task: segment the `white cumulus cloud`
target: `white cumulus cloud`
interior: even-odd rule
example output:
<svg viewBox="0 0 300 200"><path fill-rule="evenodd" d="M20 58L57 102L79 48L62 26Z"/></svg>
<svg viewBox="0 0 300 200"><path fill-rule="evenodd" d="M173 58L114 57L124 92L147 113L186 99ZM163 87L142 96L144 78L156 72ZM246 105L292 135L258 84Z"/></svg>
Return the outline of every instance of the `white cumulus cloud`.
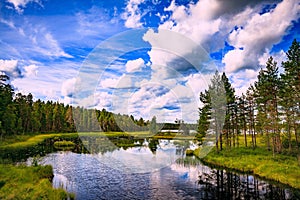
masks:
<svg viewBox="0 0 300 200"><path fill-rule="evenodd" d="M131 60L127 61L126 66L125 64L126 70L126 71L130 73L130 72L134 72L142 70L141 69L145 64L144 60L141 58L139 58L135 60Z"/></svg>
<svg viewBox="0 0 300 200"><path fill-rule="evenodd" d="M142 16L142 15L138 7L140 4L144 2L144 0L129 0L125 9L125 11L122 16L122 17L125 21L125 26L128 28L137 28L142 27L142 22L141 24L140 20Z"/></svg>
<svg viewBox="0 0 300 200"><path fill-rule="evenodd" d="M0 59L0 71L5 74L11 78L15 78L20 77L22 76L21 71L18 65L18 60L4 60Z"/></svg>
<svg viewBox="0 0 300 200"><path fill-rule="evenodd" d="M38 68L39 68L37 65L33 64L31 65L25 66L24 68L25 72L25 76L36 76L38 72Z"/></svg>
<svg viewBox="0 0 300 200"><path fill-rule="evenodd" d="M280 3L272 10L263 14L257 13L251 16L249 20L247 20L244 26L238 28L230 33L229 38L229 43L236 48L227 53L223 58L223 62L225 65L225 72L233 72L238 70L242 68L254 68L258 66L260 58L271 49L273 45L279 43L284 35L286 34L293 21L297 19L299 16L300 5L299 5L297 0L285 0Z"/></svg>
<svg viewBox="0 0 300 200"><path fill-rule="evenodd" d="M75 89L75 85L77 80L76 78L72 78L70 79L65 80L62 84L61 91L61 93L62 95L68 97L72 97L74 95Z"/></svg>

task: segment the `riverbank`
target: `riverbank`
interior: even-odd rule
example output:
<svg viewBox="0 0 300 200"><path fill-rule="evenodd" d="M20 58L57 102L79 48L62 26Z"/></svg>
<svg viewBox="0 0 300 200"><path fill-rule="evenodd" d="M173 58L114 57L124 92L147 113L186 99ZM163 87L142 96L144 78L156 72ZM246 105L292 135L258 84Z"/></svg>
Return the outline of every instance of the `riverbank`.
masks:
<svg viewBox="0 0 300 200"><path fill-rule="evenodd" d="M259 148L259 147L255 149L243 147L238 148L226 149L218 153L214 149L206 156L199 159L204 163L212 166L226 168L237 171L245 173L250 173L258 176L263 178L279 182L290 186L296 188L300 189L300 162L295 156L291 156L287 155L277 154L274 157L271 151L267 151L263 148ZM201 153L201 148L194 150L194 155L198 158Z"/></svg>
<svg viewBox="0 0 300 200"><path fill-rule="evenodd" d="M43 166L32 166L30 167L22 165L20 166L6 165L0 164L0 199L51 199L55 200L68 199L74 199L74 195L68 193L62 189L56 189L52 187L52 183L53 173L51 165Z"/></svg>

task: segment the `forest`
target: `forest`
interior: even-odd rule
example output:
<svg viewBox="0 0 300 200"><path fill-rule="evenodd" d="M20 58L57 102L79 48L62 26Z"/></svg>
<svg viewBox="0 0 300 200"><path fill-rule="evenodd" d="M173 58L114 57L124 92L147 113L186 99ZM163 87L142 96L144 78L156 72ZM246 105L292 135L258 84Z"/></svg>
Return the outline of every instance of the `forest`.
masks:
<svg viewBox="0 0 300 200"><path fill-rule="evenodd" d="M105 110L87 109L80 107L74 107L69 105L65 105L62 103L50 101L44 102L39 99L34 102L32 94L24 95L20 93L14 94L14 91L11 85L7 83L9 81L9 77L5 75L0 75L0 131L1 137L18 134L45 133L73 132L80 131L122 131L118 126L122 126L122 130L133 131L150 130L147 126L150 123L142 118L137 120L132 116L118 114L114 114ZM118 125L116 122L118 119Z"/></svg>
<svg viewBox="0 0 300 200"><path fill-rule="evenodd" d="M34 102L32 93L25 95L19 93L15 94L13 88L9 83L9 77L3 73L0 77L0 133L1 137L10 136L20 134L53 133L84 132L92 132L101 131L106 132L113 131L117 132L130 131L149 131L154 134L158 132L158 129L183 129L186 133L190 129L195 129L195 124L187 124L182 121L180 121L173 123L162 123L156 122L156 118L154 115L151 121L142 118L136 119L131 115L119 114L115 114L104 109L100 110L94 109L87 109L79 106L75 107L58 102L50 101L45 102L39 99Z"/></svg>
<svg viewBox="0 0 300 200"><path fill-rule="evenodd" d="M225 73L221 74L217 71L213 77L210 85L208 89L200 93L200 100L203 105L199 110L200 115L198 123L198 131L201 135L205 136L210 128L216 133L215 139L217 152L221 151L225 148L240 147L240 136L243 136L243 145L254 148L257 148L257 137L262 137L267 149L275 154L285 152L299 154L300 140L299 142L300 104L300 43L295 39L286 54L286 60L280 64L284 72L280 73L278 64L271 56L268 60L265 66L261 68L254 84L250 85L245 94L237 96L228 78ZM219 96L223 93L226 100L223 105Z"/></svg>

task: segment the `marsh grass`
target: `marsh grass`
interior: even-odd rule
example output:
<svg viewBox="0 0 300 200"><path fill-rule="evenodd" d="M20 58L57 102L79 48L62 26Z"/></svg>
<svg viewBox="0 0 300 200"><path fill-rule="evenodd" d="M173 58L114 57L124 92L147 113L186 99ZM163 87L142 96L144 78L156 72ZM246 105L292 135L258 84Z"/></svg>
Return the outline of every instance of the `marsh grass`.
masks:
<svg viewBox="0 0 300 200"><path fill-rule="evenodd" d="M22 165L18 166L0 164L0 199L6 200L7 199L51 199L55 200L66 199L74 199L74 195L66 192L62 189L54 189L51 183L53 176L52 168L50 165L44 166L27 167Z"/></svg>
<svg viewBox="0 0 300 200"><path fill-rule="evenodd" d="M67 150L71 150L75 148L75 143L71 141L68 141L64 140L62 141L58 141L54 142L54 145L53 145L56 149L65 151Z"/></svg>

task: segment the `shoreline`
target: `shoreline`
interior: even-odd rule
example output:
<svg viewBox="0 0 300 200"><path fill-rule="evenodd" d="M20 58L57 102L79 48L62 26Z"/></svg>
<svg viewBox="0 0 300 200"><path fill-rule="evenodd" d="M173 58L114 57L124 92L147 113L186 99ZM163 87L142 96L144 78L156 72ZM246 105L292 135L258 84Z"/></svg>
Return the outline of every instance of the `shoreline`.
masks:
<svg viewBox="0 0 300 200"><path fill-rule="evenodd" d="M216 153L215 148L203 158L199 157L201 150L201 148L194 150L194 155L201 160L205 164L217 168L222 168L234 171L241 173L249 173L260 178L275 182L289 186L295 189L300 189L300 161L298 161L296 157L284 155L277 155L273 156L271 152L262 152L263 148L258 148L254 150L251 148L246 148L242 147L229 150L223 150L222 152Z"/></svg>

